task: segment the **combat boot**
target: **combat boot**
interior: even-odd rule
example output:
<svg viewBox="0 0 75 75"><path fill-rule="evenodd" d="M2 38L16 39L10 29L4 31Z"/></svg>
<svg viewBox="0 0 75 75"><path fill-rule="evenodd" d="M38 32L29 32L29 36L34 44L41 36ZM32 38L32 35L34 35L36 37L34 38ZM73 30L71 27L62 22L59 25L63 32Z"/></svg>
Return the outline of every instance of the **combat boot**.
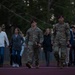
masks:
<svg viewBox="0 0 75 75"><path fill-rule="evenodd" d="M57 62L57 66L58 68L60 63L59 60L59 56L58 52L55 52L54 55Z"/></svg>
<svg viewBox="0 0 75 75"><path fill-rule="evenodd" d="M26 63L26 65L28 68L32 68L32 67L31 63L27 62L29 63Z"/></svg>

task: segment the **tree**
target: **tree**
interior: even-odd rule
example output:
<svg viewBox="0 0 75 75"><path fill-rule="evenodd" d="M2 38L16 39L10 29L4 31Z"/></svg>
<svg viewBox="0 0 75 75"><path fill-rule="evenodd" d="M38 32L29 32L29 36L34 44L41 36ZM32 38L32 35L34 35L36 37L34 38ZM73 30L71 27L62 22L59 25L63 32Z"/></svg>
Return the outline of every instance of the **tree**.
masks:
<svg viewBox="0 0 75 75"><path fill-rule="evenodd" d="M56 22L56 17L61 14L65 16L65 20L69 22L69 23L73 23L74 25L75 21L75 17L74 19L75 11L75 1L73 0L64 0L66 1L62 0L63 1L59 0L0 0L0 24L5 24L8 29L10 25L10 24L14 26L17 26L23 30L24 32L29 28L30 24L31 17L32 19L33 17L37 19L38 25L41 29L45 29L47 27L52 27L50 26ZM50 20L52 17L53 14L55 18L52 20Z"/></svg>

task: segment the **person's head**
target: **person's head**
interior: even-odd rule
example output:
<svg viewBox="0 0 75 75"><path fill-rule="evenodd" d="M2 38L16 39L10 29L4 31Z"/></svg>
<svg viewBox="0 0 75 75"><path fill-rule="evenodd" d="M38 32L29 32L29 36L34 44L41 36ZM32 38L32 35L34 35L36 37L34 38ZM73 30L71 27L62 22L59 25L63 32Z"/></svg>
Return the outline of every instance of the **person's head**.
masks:
<svg viewBox="0 0 75 75"><path fill-rule="evenodd" d="M5 31L5 24L2 24L1 28L2 26L2 31Z"/></svg>
<svg viewBox="0 0 75 75"><path fill-rule="evenodd" d="M45 33L45 35L47 35L51 33L51 32L49 28L46 28Z"/></svg>
<svg viewBox="0 0 75 75"><path fill-rule="evenodd" d="M15 28L15 34L19 34L20 30L19 28Z"/></svg>
<svg viewBox="0 0 75 75"><path fill-rule="evenodd" d="M2 31L2 27L0 27L0 33Z"/></svg>
<svg viewBox="0 0 75 75"><path fill-rule="evenodd" d="M72 30L74 33L75 31L75 27L73 25Z"/></svg>
<svg viewBox="0 0 75 75"><path fill-rule="evenodd" d="M35 19L34 19L32 20L31 21L31 27L36 27L37 25L37 23Z"/></svg>
<svg viewBox="0 0 75 75"><path fill-rule="evenodd" d="M63 22L64 24L64 18L61 14L61 16L58 16L58 22L62 24Z"/></svg>

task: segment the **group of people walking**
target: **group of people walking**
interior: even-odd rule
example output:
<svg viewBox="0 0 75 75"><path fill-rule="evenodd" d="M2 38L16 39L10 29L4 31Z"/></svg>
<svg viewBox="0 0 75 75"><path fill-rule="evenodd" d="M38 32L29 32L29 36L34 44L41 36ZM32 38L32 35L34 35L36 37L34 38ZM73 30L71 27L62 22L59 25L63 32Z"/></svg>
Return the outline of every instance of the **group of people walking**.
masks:
<svg viewBox="0 0 75 75"><path fill-rule="evenodd" d="M11 38L10 45L6 34L6 33L1 30L1 26L0 29L0 66L3 66L4 56L4 50L5 44L4 46L4 41L6 41L7 45L6 47L10 47L12 51L11 53L12 55L12 66L14 67L18 67L22 65L21 63L21 59L25 46L27 50L27 58L26 65L28 68L32 68L33 60L33 58L34 56L35 66L38 70L39 66L39 56L40 50L42 47L45 54L46 64L47 68L48 67L50 63L49 64L50 60L50 52L52 52L53 51L55 58L57 62L57 66L61 68L64 67L64 62L66 65L66 56L67 56L66 52L68 47L70 48L69 54L68 57L69 55L69 60L68 64L70 67L73 63L75 66L75 27L73 26L72 25L72 29L70 29L69 24L64 22L64 18L63 16L59 16L58 19L58 23L54 25L53 26L53 31L52 33L50 28L46 28L44 34L43 32L37 25L37 23L35 19L34 18L31 22L31 27L27 30L26 35L26 37L24 37L24 35L22 32L21 33L19 28L15 28L14 34L13 34Z"/></svg>

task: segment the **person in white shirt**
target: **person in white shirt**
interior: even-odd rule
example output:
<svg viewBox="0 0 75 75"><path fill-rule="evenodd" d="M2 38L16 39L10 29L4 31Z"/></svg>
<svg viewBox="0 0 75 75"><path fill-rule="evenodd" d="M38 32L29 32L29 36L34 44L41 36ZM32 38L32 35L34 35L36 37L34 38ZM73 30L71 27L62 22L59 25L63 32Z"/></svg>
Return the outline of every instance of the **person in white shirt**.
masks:
<svg viewBox="0 0 75 75"><path fill-rule="evenodd" d="M0 29L0 67L3 67L4 57L4 55L5 43L6 42L8 48L9 44L9 43L7 35L4 31L3 32L1 26Z"/></svg>

